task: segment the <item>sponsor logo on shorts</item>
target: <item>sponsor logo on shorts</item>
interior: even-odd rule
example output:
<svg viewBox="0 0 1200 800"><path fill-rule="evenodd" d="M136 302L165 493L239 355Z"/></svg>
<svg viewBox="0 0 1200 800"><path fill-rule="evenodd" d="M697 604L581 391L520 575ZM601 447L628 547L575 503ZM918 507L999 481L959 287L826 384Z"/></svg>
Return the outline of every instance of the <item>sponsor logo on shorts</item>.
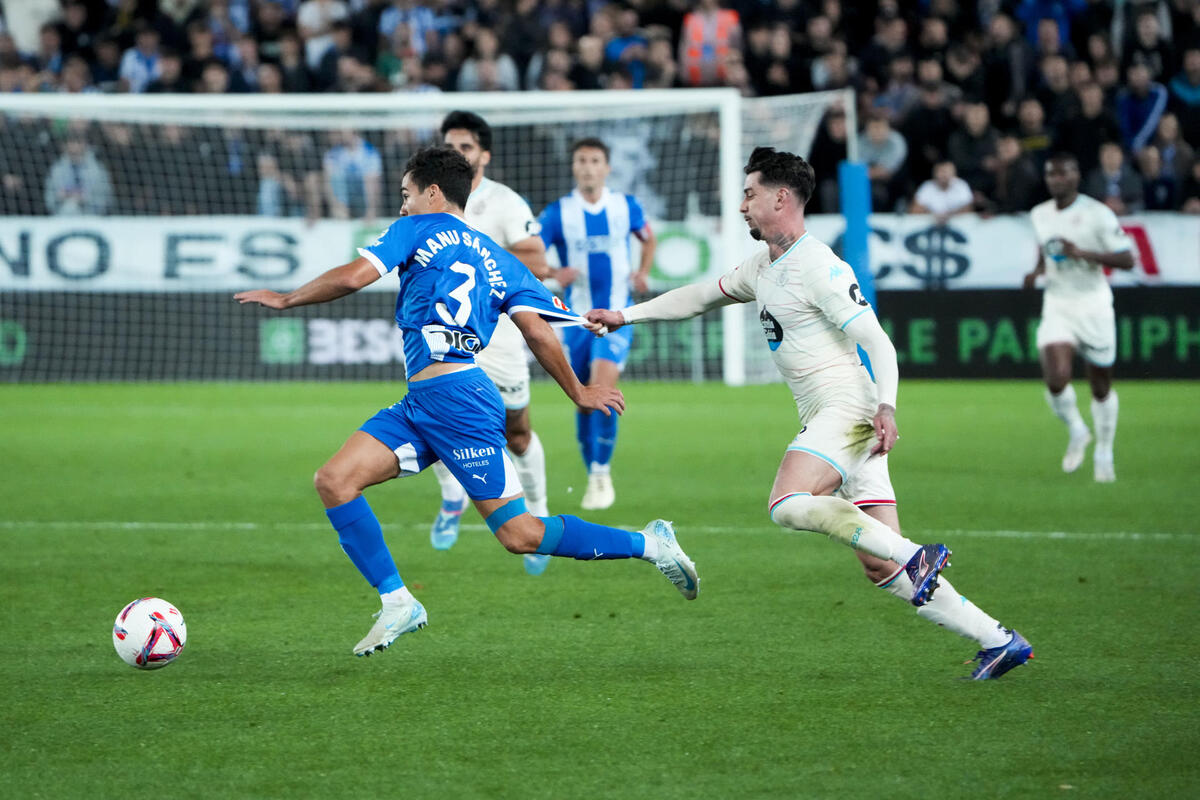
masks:
<svg viewBox="0 0 1200 800"><path fill-rule="evenodd" d="M476 448L471 447L453 450L452 454L455 460L462 461L469 459L486 459L496 454L496 447L488 446L490 447Z"/></svg>

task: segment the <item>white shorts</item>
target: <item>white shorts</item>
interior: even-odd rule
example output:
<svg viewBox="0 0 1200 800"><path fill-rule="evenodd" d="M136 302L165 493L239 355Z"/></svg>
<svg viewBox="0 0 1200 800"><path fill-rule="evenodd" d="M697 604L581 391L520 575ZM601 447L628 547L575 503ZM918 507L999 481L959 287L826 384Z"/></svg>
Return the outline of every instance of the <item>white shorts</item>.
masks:
<svg viewBox="0 0 1200 800"><path fill-rule="evenodd" d="M507 315L501 315L488 346L476 356L476 362L493 382L499 391L505 408L509 410L522 410L530 405L530 373L523 335Z"/></svg>
<svg viewBox="0 0 1200 800"><path fill-rule="evenodd" d="M871 450L876 442L873 423L860 412L846 407L826 406L816 413L792 441L787 449L811 454L831 465L840 473L843 482L833 494L859 506L896 505L896 500L888 469L887 456L871 456Z"/></svg>
<svg viewBox="0 0 1200 800"><path fill-rule="evenodd" d="M1116 331L1114 310L1111 304L1081 303L1077 305L1060 302L1044 302L1042 315L1035 341L1039 350L1050 344L1059 343L1071 344L1084 359L1096 366L1105 367L1112 366L1116 358Z"/></svg>

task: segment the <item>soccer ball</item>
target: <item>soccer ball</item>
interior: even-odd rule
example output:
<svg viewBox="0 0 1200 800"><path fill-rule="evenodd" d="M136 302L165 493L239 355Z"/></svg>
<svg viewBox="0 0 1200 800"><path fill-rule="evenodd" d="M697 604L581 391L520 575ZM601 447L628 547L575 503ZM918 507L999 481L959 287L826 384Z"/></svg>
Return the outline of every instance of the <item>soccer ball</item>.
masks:
<svg viewBox="0 0 1200 800"><path fill-rule="evenodd" d="M184 648L187 634L186 624L180 612L163 598L147 597L130 602L117 616L113 628L113 643L118 654L126 663L139 669L157 669L165 666L175 660Z"/></svg>

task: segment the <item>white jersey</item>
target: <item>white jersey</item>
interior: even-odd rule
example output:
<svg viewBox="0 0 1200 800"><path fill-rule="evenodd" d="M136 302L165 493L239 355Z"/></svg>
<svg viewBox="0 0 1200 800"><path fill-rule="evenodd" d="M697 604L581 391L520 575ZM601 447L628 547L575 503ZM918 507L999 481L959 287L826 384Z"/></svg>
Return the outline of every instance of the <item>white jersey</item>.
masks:
<svg viewBox="0 0 1200 800"><path fill-rule="evenodd" d="M859 408L868 420L876 412L878 392L858 357L856 341L843 331L855 317L873 312L863 296L850 266L807 232L778 259L771 262L766 248L719 278L719 288L729 297L740 302L756 301L766 343L779 370L794 395L802 425L830 402Z"/></svg>
<svg viewBox="0 0 1200 800"><path fill-rule="evenodd" d="M520 195L507 186L485 177L470 195L463 215L468 224L482 232L507 249L519 242L538 234L538 224L529 206Z"/></svg>
<svg viewBox="0 0 1200 800"><path fill-rule="evenodd" d="M1059 210L1053 198L1032 208L1031 219L1045 264L1045 305L1098 306L1112 307L1112 292L1101 265L1082 259L1065 257L1062 253L1062 239L1068 240L1081 249L1096 252L1121 252L1130 250L1132 245L1129 237L1121 228L1114 212L1104 204L1080 193L1068 207Z"/></svg>

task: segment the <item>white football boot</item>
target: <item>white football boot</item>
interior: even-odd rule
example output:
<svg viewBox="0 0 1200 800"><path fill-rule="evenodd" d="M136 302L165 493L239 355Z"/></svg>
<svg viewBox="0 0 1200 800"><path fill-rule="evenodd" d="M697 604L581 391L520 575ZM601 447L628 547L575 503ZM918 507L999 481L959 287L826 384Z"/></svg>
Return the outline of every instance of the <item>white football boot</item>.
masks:
<svg viewBox="0 0 1200 800"><path fill-rule="evenodd" d="M611 507L615 501L615 492L610 473L590 473L588 479L588 485L581 503L582 510L602 510Z"/></svg>
<svg viewBox="0 0 1200 800"><path fill-rule="evenodd" d="M683 551L676 540L671 522L659 519L649 523L641 532L645 537L654 537L658 544L658 557L652 562L676 587L686 599L692 600L697 597L699 580L694 562Z"/></svg>
<svg viewBox="0 0 1200 800"><path fill-rule="evenodd" d="M1087 426L1071 431L1069 442L1065 453L1062 459L1062 470L1066 473L1074 473L1083 462L1087 446L1092 441L1092 436Z"/></svg>
<svg viewBox="0 0 1200 800"><path fill-rule="evenodd" d="M386 649L400 635L418 630L425 627L428 621L427 613L422 604L414 599L410 602L397 605L386 605L374 615L377 619L368 633L354 648L354 655L359 656L368 656L372 653Z"/></svg>

